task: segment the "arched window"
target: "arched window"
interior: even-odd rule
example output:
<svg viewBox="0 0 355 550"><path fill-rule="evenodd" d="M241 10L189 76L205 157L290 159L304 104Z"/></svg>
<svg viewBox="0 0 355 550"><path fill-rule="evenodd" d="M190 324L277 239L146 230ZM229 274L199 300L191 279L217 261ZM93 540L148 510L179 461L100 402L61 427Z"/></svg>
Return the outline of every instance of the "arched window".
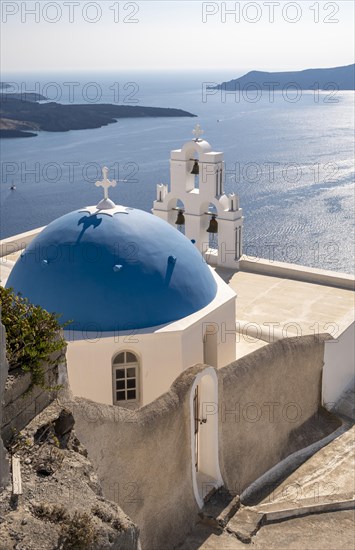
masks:
<svg viewBox="0 0 355 550"><path fill-rule="evenodd" d="M112 367L113 371L113 405L135 406L139 406L139 361L136 355L129 351L122 351L116 355L113 359Z"/></svg>

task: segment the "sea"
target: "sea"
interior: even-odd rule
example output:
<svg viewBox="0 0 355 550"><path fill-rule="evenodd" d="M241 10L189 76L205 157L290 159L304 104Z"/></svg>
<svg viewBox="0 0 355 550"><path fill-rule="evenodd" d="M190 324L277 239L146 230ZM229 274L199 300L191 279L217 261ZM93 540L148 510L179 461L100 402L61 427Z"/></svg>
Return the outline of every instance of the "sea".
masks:
<svg viewBox="0 0 355 550"><path fill-rule="evenodd" d="M101 128L60 133L40 132L36 138L1 139L0 234L2 239L49 223L56 218L78 208L98 203L103 191L95 186L104 165L110 168L109 178L119 181L110 194L114 202L149 211L156 196L156 184L169 182L169 151L179 148L191 138L195 124L199 123L213 149L225 153L225 193L238 193L244 217L244 253L249 257L288 262L347 273L354 271L354 91L303 91L292 85L281 91L261 90L255 85L229 93L210 88L215 84L241 76L241 71L210 70L201 72L141 72L82 73L2 74L2 81L12 84L8 91L18 92L31 91L41 93L53 101L64 103L114 103L130 105L180 108L194 114L197 118L143 118L125 119Z"/></svg>

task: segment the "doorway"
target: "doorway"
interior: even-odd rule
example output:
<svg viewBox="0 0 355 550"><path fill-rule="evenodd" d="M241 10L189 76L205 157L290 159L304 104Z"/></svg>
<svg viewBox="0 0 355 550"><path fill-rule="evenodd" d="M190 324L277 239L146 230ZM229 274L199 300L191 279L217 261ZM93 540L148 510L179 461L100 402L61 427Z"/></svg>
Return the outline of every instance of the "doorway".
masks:
<svg viewBox="0 0 355 550"><path fill-rule="evenodd" d="M192 473L193 487L196 500L200 508L204 507L204 502L209 493L214 490L223 485L219 464L218 441L218 379L214 368L208 367L198 374L191 389L190 398L192 469Z"/></svg>

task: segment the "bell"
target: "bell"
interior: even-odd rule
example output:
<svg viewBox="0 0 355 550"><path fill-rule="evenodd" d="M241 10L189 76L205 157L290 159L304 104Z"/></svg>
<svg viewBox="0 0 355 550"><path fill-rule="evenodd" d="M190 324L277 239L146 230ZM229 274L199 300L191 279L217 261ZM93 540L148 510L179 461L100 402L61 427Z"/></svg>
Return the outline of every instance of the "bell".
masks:
<svg viewBox="0 0 355 550"><path fill-rule="evenodd" d="M191 173L191 174L195 175L199 175L199 164L197 160L195 160L194 163Z"/></svg>
<svg viewBox="0 0 355 550"><path fill-rule="evenodd" d="M210 221L209 228L208 226L207 232L215 234L216 233L218 233L218 223L215 215L212 215L212 217Z"/></svg>
<svg viewBox="0 0 355 550"><path fill-rule="evenodd" d="M183 210L179 210L178 213L177 218L175 224L181 226L181 225L185 225L185 218L183 212Z"/></svg>

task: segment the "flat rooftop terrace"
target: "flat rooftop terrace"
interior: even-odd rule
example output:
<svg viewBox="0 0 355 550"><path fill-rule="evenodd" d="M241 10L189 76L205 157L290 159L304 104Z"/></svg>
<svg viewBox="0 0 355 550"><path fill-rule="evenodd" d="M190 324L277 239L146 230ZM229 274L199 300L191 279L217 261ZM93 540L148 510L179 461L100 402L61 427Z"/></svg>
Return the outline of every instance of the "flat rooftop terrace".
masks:
<svg viewBox="0 0 355 550"><path fill-rule="evenodd" d="M237 309L236 320L237 340L236 344L237 359L275 340L286 337L309 335L328 333L335 338L339 336L354 322L354 314L355 296L354 291L327 285L291 279L284 277L255 273L227 270L216 268L219 274L233 289L237 295Z"/></svg>
<svg viewBox="0 0 355 550"><path fill-rule="evenodd" d="M340 332L346 329L354 319L354 291L312 283L287 279L273 276L242 272L236 272L230 279L229 284L237 294L237 320L243 320L251 323L255 323L267 329L270 323L278 323L281 328L287 326L285 330L297 335L297 330L302 330L302 334L312 334L319 329L323 332L328 332L336 337L336 329L328 324L336 325ZM297 326L292 326L293 322Z"/></svg>

